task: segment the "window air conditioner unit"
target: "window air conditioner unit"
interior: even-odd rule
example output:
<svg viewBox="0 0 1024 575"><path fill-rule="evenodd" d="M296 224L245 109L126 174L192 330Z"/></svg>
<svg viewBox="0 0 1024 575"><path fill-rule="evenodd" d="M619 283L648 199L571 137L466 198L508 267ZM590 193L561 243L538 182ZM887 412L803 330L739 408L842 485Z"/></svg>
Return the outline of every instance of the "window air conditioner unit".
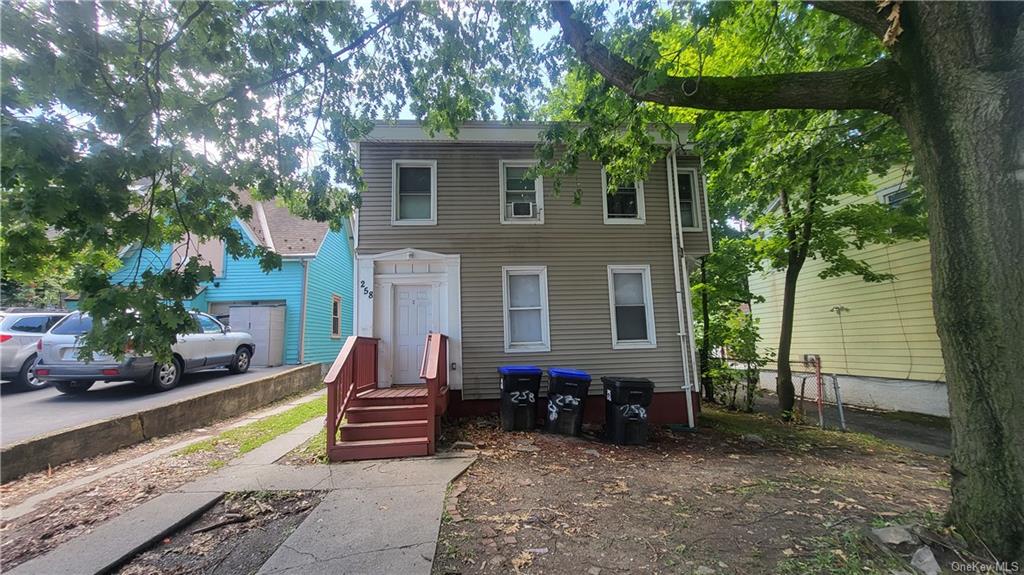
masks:
<svg viewBox="0 0 1024 575"><path fill-rule="evenodd" d="M515 218L532 218L534 215L534 204L531 202L511 202L511 216Z"/></svg>

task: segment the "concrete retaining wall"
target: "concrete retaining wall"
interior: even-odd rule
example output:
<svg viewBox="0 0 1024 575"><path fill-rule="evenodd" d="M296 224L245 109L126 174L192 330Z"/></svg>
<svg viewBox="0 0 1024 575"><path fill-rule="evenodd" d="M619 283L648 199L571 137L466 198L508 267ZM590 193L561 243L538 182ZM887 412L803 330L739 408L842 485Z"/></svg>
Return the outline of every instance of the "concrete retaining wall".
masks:
<svg viewBox="0 0 1024 575"><path fill-rule="evenodd" d="M942 382L841 375L837 376L844 404L882 410L903 411L945 417L949 417L948 398L946 384ZM762 370L760 374L760 387L774 392L776 388L776 372L772 370ZM826 373L826 401L834 401L834 393L831 388L831 376ZM813 398L816 394L812 378L808 378L806 393L808 398ZM804 373L794 373L794 382L797 394L800 394L800 380Z"/></svg>
<svg viewBox="0 0 1024 575"><path fill-rule="evenodd" d="M57 432L8 446L0 452L0 482L7 482L28 473L39 471L71 461L103 454L150 439L208 425L220 420L240 415L295 394L315 389L322 384L320 363L301 366L198 396L183 399L174 403Z"/></svg>

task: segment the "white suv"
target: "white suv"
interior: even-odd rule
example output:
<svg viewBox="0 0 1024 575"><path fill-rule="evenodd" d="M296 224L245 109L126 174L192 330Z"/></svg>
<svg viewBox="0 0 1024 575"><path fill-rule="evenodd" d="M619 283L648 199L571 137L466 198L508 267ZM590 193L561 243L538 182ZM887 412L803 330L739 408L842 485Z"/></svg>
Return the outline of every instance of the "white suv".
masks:
<svg viewBox="0 0 1024 575"><path fill-rule="evenodd" d="M172 347L173 359L168 363L156 363L153 358L129 354L120 362L110 355L96 353L87 361L79 359L80 338L92 328L92 317L74 312L56 325L39 342L35 376L43 381L53 383L60 393L75 394L86 392L96 381L122 381L131 380L150 386L158 391L166 391L177 386L183 373L226 367L232 373L243 373L249 369L255 346L252 338L248 333L232 331L207 314L194 313L199 328L194 333L180 334Z"/></svg>
<svg viewBox="0 0 1024 575"><path fill-rule="evenodd" d="M34 374L34 366L36 359L36 344L43 335L68 313L60 311L13 311L0 312L0 379L9 380L14 385L25 390L43 389L47 384L37 379Z"/></svg>

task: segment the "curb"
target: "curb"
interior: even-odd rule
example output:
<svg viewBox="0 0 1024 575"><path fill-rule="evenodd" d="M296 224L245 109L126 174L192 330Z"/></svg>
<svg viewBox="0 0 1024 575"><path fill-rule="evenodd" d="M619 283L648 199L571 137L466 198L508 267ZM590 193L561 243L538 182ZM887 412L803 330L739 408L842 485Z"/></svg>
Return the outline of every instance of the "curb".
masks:
<svg viewBox="0 0 1024 575"><path fill-rule="evenodd" d="M45 573L49 575L98 575L108 573L140 552L150 548L157 542L188 524L215 504L223 497L222 493L182 494L173 492L164 494L107 522L101 524L94 530L67 542L50 552L23 563L11 571L11 575L27 575Z"/></svg>
<svg viewBox="0 0 1024 575"><path fill-rule="evenodd" d="M154 438L211 424L220 420L244 414L294 394L315 389L321 385L321 368L319 363L299 366L261 378L212 391L202 395L183 399L167 405L91 423L37 437L5 447L0 452L0 483L5 483L24 475L71 461L103 454Z"/></svg>

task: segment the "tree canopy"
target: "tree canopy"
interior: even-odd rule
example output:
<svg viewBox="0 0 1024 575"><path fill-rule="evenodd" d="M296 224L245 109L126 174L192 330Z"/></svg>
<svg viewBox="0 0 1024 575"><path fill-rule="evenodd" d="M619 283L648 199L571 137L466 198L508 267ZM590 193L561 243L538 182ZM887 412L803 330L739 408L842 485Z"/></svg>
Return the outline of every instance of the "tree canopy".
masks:
<svg viewBox="0 0 1024 575"><path fill-rule="evenodd" d="M121 353L126 344L165 357L175 336L191 322L183 304L212 273L187 247L209 238L223 238L230 256L257 256L267 271L279 265L277 253L245 242L231 221L252 216L235 192L242 187L261 199L277 198L298 215L338 225L359 202L360 178L351 141L366 133L375 119L395 119L405 110L431 130L454 130L464 120L501 116L509 121L530 118L547 73L531 40L531 28L551 23L538 3L483 2L470 5L408 2L393 4L170 1L152 2L41 2L13 0L3 2L2 43L2 218L3 275L9 280L30 283L56 270L75 272L72 287L80 292L82 309L110 319L109 330L98 323L87 344ZM179 265L152 272L139 266L126 285L110 285L109 266L96 264L129 246L150 247L183 242L187 249Z"/></svg>

